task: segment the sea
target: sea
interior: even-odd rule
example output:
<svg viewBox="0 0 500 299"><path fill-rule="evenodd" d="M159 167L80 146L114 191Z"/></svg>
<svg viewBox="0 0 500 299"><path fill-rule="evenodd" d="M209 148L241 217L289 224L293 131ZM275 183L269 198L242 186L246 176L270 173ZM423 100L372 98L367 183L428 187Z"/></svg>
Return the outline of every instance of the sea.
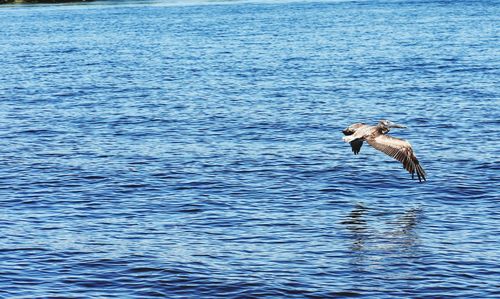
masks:
<svg viewBox="0 0 500 299"><path fill-rule="evenodd" d="M500 298L500 39L499 30L500 2L492 0L456 1L447 0L185 1L97 1L80 3L0 5L0 298L173 298ZM342 139L342 129L356 122L375 124L384 118L409 127L390 131L391 136L408 140L427 175L426 183L411 178L399 162L365 144L357 156Z"/></svg>

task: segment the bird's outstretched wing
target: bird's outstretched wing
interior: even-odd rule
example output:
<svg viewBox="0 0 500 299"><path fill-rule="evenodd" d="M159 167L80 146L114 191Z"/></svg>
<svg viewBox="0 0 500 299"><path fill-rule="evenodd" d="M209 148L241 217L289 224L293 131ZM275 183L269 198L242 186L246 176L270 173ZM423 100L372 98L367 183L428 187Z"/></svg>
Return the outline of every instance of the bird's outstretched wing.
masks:
<svg viewBox="0 0 500 299"><path fill-rule="evenodd" d="M401 162L406 170L411 174L413 179L415 172L419 180L419 181L426 180L426 173L420 165L418 160L414 154L411 145L405 140L400 139L386 135L379 135L373 138L367 138L366 141L372 146L376 149L392 157Z"/></svg>

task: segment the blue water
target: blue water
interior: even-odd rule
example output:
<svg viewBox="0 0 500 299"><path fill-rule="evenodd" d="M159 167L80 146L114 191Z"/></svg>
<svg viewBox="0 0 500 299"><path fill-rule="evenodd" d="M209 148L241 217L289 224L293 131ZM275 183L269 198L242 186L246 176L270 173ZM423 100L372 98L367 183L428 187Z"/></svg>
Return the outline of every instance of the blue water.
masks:
<svg viewBox="0 0 500 299"><path fill-rule="evenodd" d="M3 5L0 13L0 298L355 298L500 298L500 216L499 1L387 1L205 2L188 1L100 2L58 5ZM391 135L409 140L428 176L426 184L411 179L398 162L366 145L356 157L342 140L341 130L353 122L375 123L383 117L408 126L408 130L392 130Z"/></svg>

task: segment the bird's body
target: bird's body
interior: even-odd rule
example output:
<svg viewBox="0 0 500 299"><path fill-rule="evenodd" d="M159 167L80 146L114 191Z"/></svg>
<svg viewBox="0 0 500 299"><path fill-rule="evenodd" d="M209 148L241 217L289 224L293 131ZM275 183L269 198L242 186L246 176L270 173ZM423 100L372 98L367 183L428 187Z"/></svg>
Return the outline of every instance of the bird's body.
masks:
<svg viewBox="0 0 500 299"><path fill-rule="evenodd" d="M401 162L406 170L411 173L413 178L416 172L419 181L426 180L426 174L413 152L411 145L406 140L400 139L387 135L391 128L405 128L404 126L398 125L387 120L382 120L375 126L367 125L363 123L356 123L351 125L342 131L347 136L343 137L344 142L349 142L355 155L359 153L364 141L366 142L376 149L392 157Z"/></svg>

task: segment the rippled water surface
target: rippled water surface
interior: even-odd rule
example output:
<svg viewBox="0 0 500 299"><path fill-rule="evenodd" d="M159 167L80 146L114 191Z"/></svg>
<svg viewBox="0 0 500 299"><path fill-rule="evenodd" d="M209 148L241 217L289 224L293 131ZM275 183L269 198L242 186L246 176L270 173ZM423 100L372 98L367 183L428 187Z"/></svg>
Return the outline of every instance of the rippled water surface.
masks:
<svg viewBox="0 0 500 299"><path fill-rule="evenodd" d="M0 7L0 298L326 298L349 297L384 298L498 298L500 294L499 59L498 1L373 1L215 2L149 1L52 5L5 5ZM409 140L428 175L427 183L418 183L395 161L366 145L357 157L341 139L341 129L354 122L375 122L384 117L410 127L390 133Z"/></svg>

